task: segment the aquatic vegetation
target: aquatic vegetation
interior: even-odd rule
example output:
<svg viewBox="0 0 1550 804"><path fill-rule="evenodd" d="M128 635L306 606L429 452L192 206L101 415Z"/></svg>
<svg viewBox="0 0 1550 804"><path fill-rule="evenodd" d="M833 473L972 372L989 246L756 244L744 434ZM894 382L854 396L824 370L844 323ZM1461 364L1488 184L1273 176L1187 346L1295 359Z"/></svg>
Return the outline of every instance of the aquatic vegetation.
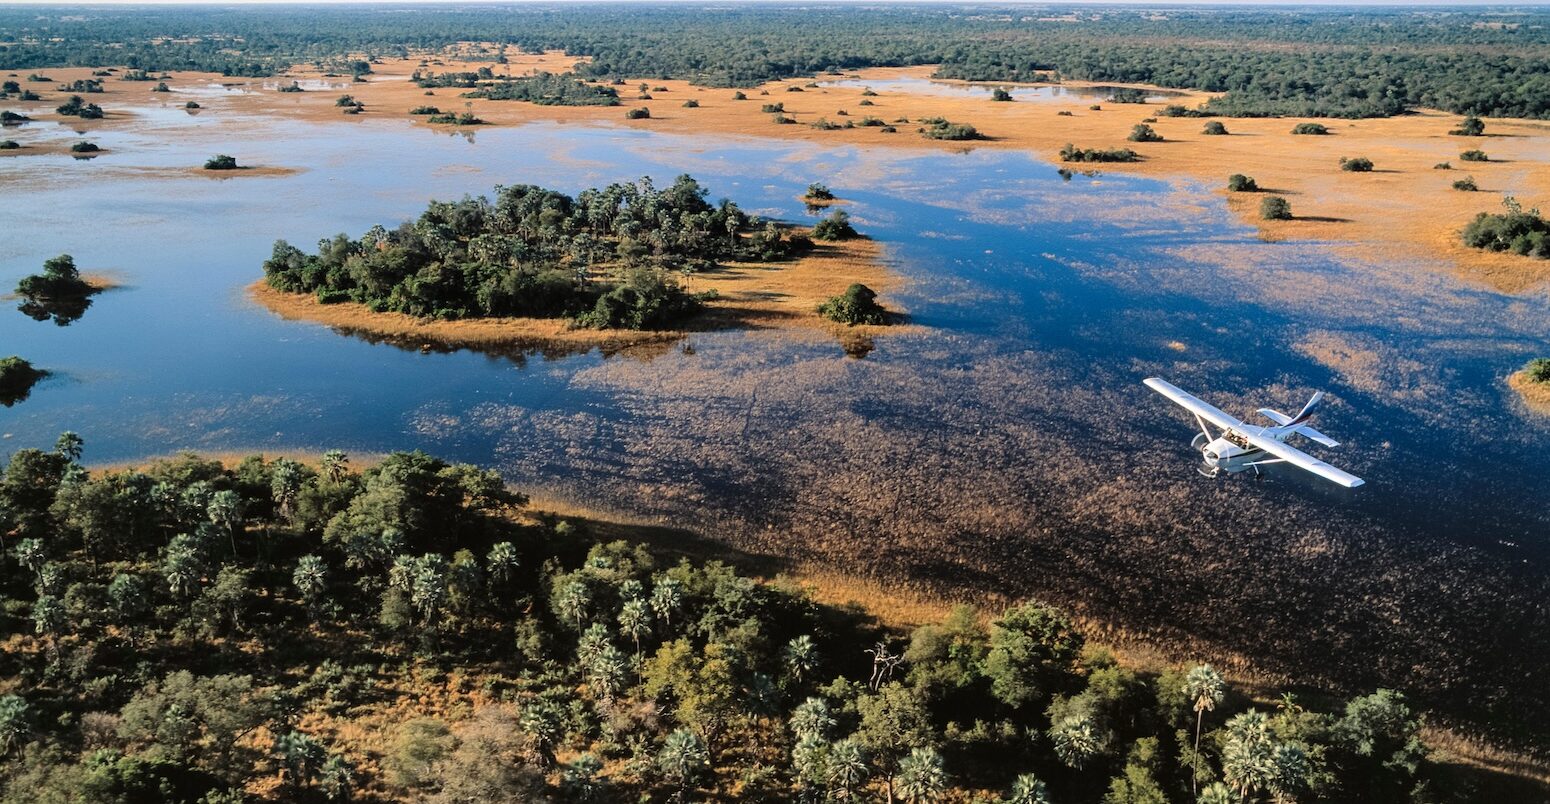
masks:
<svg viewBox="0 0 1550 804"><path fill-rule="evenodd" d="M828 300L818 307L819 314L832 321L852 326L861 324L882 325L889 323L889 312L876 301L877 294L865 285L857 283L850 285L844 293Z"/></svg>

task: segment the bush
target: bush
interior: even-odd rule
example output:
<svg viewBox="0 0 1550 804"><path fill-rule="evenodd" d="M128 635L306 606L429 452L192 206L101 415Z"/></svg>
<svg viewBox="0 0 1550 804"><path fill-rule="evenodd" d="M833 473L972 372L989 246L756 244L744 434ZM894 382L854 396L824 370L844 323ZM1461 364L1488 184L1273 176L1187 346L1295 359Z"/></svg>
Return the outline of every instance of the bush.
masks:
<svg viewBox="0 0 1550 804"><path fill-rule="evenodd" d="M78 95L72 95L68 101L56 108L56 112L63 116L75 116L84 119L100 119L104 117L104 112L99 106L93 103L87 103Z"/></svg>
<svg viewBox="0 0 1550 804"><path fill-rule="evenodd" d="M298 93L306 91L299 86L299 82L293 81L291 84L279 87L277 91L284 93Z"/></svg>
<svg viewBox="0 0 1550 804"><path fill-rule="evenodd" d="M850 285L843 294L832 298L820 305L817 309L819 314L830 320L850 326L861 324L884 325L888 323L888 311L876 302L876 293L863 284L857 283Z"/></svg>
<svg viewBox="0 0 1550 804"><path fill-rule="evenodd" d="M836 198L831 189L821 183L813 183L808 186L804 198L811 200L828 201Z"/></svg>
<svg viewBox="0 0 1550 804"><path fill-rule="evenodd" d="M841 124L831 122L821 117L810 125L814 128L825 131L834 130L844 128Z"/></svg>
<svg viewBox="0 0 1550 804"><path fill-rule="evenodd" d="M151 91L159 93L168 93L172 91L165 82L161 82Z"/></svg>
<svg viewBox="0 0 1550 804"><path fill-rule="evenodd" d="M357 102L352 95L347 94L341 96L336 99L335 104L336 107L347 107L357 105Z"/></svg>
<svg viewBox="0 0 1550 804"><path fill-rule="evenodd" d="M785 112L783 103L766 103L761 106L761 112L775 114L781 113Z"/></svg>
<svg viewBox="0 0 1550 804"><path fill-rule="evenodd" d="M1290 204L1285 198L1278 196L1270 196L1263 199L1260 206L1260 215L1263 220L1292 220L1292 213Z"/></svg>
<svg viewBox="0 0 1550 804"><path fill-rule="evenodd" d="M1014 100L1012 94L1005 89L1000 87L998 87L993 90L991 100L998 102L1010 102Z"/></svg>
<svg viewBox="0 0 1550 804"><path fill-rule="evenodd" d="M0 359L0 403L8 406L26 398L31 389L38 381L47 376L47 372L36 368L28 361L14 355Z"/></svg>
<svg viewBox="0 0 1550 804"><path fill-rule="evenodd" d="M1073 112L1066 110L1061 111L1057 112L1057 116L1065 116L1069 117L1074 116Z"/></svg>
<svg viewBox="0 0 1550 804"><path fill-rule="evenodd" d="M1150 126L1143 123L1134 126L1131 131L1127 139L1133 142L1159 142L1163 141L1163 137L1159 134Z"/></svg>
<svg viewBox="0 0 1550 804"><path fill-rule="evenodd" d="M67 253L43 261L43 272L23 277L14 289L17 295L33 301L59 300L90 295L96 290L81 277L72 256Z"/></svg>
<svg viewBox="0 0 1550 804"><path fill-rule="evenodd" d="M4 124L8 125L30 121L31 118L22 114L8 110L0 111L0 124Z"/></svg>
<svg viewBox="0 0 1550 804"><path fill-rule="evenodd" d="M627 120L649 119L651 115L649 108L644 107L628 109L625 116Z"/></svg>
<svg viewBox="0 0 1550 804"><path fill-rule="evenodd" d="M827 217L815 224L812 230L812 238L816 240L831 241L837 241L855 238L860 236L850 223L848 213L842 210L836 210Z"/></svg>
<svg viewBox="0 0 1550 804"><path fill-rule="evenodd" d="M409 113L412 115L437 115L441 114L441 110L435 106L422 106L424 105L412 108Z"/></svg>
<svg viewBox="0 0 1550 804"><path fill-rule="evenodd" d="M1481 213L1463 229L1462 238L1466 245L1490 251L1507 252L1544 259L1550 259L1550 223L1536 209L1524 210L1512 196L1502 200L1507 212L1499 214Z"/></svg>
<svg viewBox="0 0 1550 804"><path fill-rule="evenodd" d="M1202 134L1207 135L1226 135L1229 133L1224 124L1219 121L1209 121L1203 126Z"/></svg>
<svg viewBox="0 0 1550 804"><path fill-rule="evenodd" d="M746 94L740 91L736 91L732 97L733 101L742 101L747 99Z"/></svg>
<svg viewBox="0 0 1550 804"><path fill-rule="evenodd" d="M202 108L200 104L194 101L189 101L185 103L183 108L189 110L196 110Z"/></svg>
<svg viewBox="0 0 1550 804"><path fill-rule="evenodd" d="M1140 155L1129 149L1082 149L1068 143L1059 153L1060 160L1067 162L1134 162L1139 161Z"/></svg>
<svg viewBox="0 0 1550 804"><path fill-rule="evenodd" d="M683 108L699 108L700 105L698 101L694 99L689 99L682 104Z"/></svg>
<svg viewBox="0 0 1550 804"><path fill-rule="evenodd" d="M925 138L941 140L958 141L984 139L974 126L967 124L952 123L943 118L930 118L920 121L927 125L920 131Z"/></svg>
<svg viewBox="0 0 1550 804"><path fill-rule="evenodd" d="M1102 107L1100 106L1102 105L1094 104L1087 107L1091 111L1101 111Z"/></svg>
<svg viewBox="0 0 1550 804"><path fill-rule="evenodd" d="M875 103L869 99L863 98L858 103L859 106L866 107L875 106Z"/></svg>
<svg viewBox="0 0 1550 804"><path fill-rule="evenodd" d="M1486 153L1478 149L1472 149L1460 153L1460 160L1468 162L1490 162L1489 158Z"/></svg>
<svg viewBox="0 0 1550 804"><path fill-rule="evenodd" d="M1460 191L1473 192L1478 191L1478 187L1475 181L1471 176L1452 182L1453 189Z"/></svg>
<svg viewBox="0 0 1550 804"><path fill-rule="evenodd" d="M1310 122L1296 124L1290 133L1296 135L1327 135L1329 132L1328 128L1322 124Z"/></svg>
<svg viewBox="0 0 1550 804"><path fill-rule="evenodd" d="M71 145L70 152L78 154L91 153L95 153L101 150L99 146L94 143L87 141L80 141Z"/></svg>
<svg viewBox="0 0 1550 804"><path fill-rule="evenodd" d="M1434 165L1432 169L1441 170L1451 170L1452 166L1450 162L1441 162Z"/></svg>
<svg viewBox="0 0 1550 804"><path fill-rule="evenodd" d="M1348 158L1342 157L1339 164L1342 171L1351 172L1371 172L1374 166L1371 160L1364 157Z"/></svg>
<svg viewBox="0 0 1550 804"><path fill-rule="evenodd" d="M774 122L777 124L793 124L797 121L792 117L777 113L773 117Z"/></svg>
<svg viewBox="0 0 1550 804"><path fill-rule="evenodd" d="M1232 192L1257 192L1259 188L1255 180L1252 178L1243 174L1232 174L1229 178L1227 184L1227 189Z"/></svg>
<svg viewBox="0 0 1550 804"><path fill-rule="evenodd" d="M1458 129L1451 130L1448 134L1456 136L1479 136L1483 135L1485 128L1483 121L1478 117L1472 116L1464 118Z"/></svg>
<svg viewBox="0 0 1550 804"><path fill-rule="evenodd" d="M219 154L208 159L204 164L204 169L209 170L234 170L240 168L234 156Z"/></svg>
<svg viewBox="0 0 1550 804"><path fill-rule="evenodd" d="M1550 383L1550 358L1537 358L1528 362L1523 369L1526 378L1532 382L1539 383Z"/></svg>
<svg viewBox="0 0 1550 804"><path fill-rule="evenodd" d="M20 148L20 144L13 140L4 140L0 142L0 150L15 150Z"/></svg>

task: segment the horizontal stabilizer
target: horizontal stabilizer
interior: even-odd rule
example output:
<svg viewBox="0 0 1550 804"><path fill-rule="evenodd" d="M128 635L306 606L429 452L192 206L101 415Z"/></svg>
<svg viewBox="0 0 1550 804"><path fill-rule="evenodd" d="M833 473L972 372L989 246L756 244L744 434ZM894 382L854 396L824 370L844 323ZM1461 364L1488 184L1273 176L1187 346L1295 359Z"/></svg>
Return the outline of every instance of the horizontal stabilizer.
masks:
<svg viewBox="0 0 1550 804"><path fill-rule="evenodd" d="M1291 417L1272 409L1262 408L1256 412L1278 425L1286 425L1292 421Z"/></svg>
<svg viewBox="0 0 1550 804"><path fill-rule="evenodd" d="M1340 446L1338 442L1321 433L1310 426L1303 425L1296 428L1294 432L1327 447L1335 447Z"/></svg>

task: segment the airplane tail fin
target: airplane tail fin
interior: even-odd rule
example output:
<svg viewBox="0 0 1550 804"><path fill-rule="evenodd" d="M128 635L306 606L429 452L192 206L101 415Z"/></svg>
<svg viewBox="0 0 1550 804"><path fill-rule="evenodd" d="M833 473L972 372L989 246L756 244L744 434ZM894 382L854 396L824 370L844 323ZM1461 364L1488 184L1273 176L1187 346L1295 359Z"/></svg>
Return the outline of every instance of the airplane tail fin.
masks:
<svg viewBox="0 0 1550 804"><path fill-rule="evenodd" d="M1300 423L1308 419L1314 409L1323 399L1325 395L1323 391L1317 391L1297 415L1290 420L1287 424L1295 424Z"/></svg>

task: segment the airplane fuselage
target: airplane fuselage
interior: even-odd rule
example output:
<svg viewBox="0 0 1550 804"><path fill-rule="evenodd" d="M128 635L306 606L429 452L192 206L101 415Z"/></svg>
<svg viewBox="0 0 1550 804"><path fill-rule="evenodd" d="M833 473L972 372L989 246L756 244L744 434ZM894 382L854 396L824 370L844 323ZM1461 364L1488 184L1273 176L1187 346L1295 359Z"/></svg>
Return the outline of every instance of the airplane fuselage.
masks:
<svg viewBox="0 0 1550 804"><path fill-rule="evenodd" d="M1224 431L1222 435L1201 446L1203 460L1209 466L1231 473L1241 472L1251 468L1255 463L1265 461L1269 458L1264 450L1254 446L1244 437L1244 433L1235 428ZM1281 428L1267 428L1245 425L1242 430L1251 432L1257 436L1262 435L1284 442L1287 433Z"/></svg>

